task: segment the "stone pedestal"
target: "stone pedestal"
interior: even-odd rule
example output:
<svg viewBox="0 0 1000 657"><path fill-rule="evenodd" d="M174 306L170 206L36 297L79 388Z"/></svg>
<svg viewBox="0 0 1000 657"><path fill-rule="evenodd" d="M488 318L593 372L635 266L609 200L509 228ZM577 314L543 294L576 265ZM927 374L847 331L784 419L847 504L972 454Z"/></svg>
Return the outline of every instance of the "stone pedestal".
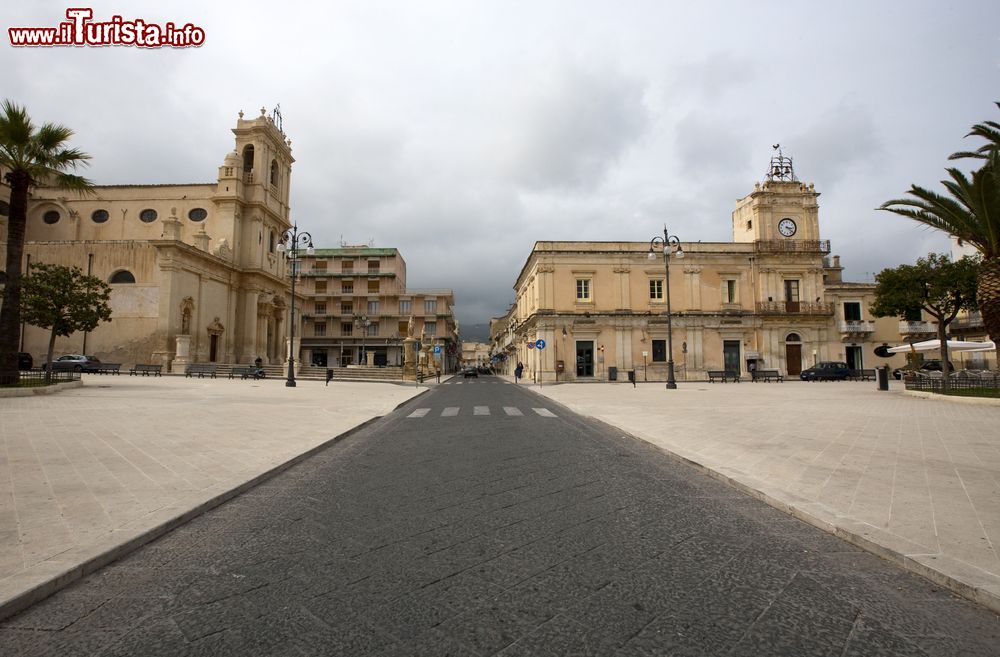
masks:
<svg viewBox="0 0 1000 657"><path fill-rule="evenodd" d="M175 356L170 365L170 371L176 372L183 371L192 361L190 354L190 348L191 336L182 334L175 336Z"/></svg>
<svg viewBox="0 0 1000 657"><path fill-rule="evenodd" d="M404 354L403 375L405 379L414 380L416 377L416 360L415 356L416 352L415 346L417 342L415 338L409 337L403 340L403 350Z"/></svg>
<svg viewBox="0 0 1000 657"><path fill-rule="evenodd" d="M375 355L374 351L366 351L365 355L366 363L367 367L374 367L374 363Z"/></svg>

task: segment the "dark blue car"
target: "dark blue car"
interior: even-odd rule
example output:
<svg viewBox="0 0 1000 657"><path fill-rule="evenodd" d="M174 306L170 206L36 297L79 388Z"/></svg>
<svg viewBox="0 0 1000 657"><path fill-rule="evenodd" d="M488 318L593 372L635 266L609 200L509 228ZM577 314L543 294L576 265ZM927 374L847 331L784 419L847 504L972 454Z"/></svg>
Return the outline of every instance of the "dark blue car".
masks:
<svg viewBox="0 0 1000 657"><path fill-rule="evenodd" d="M846 380L849 376L851 371L846 362L839 362L830 361L826 362L819 362L815 366L802 371L799 378L804 381L833 380Z"/></svg>

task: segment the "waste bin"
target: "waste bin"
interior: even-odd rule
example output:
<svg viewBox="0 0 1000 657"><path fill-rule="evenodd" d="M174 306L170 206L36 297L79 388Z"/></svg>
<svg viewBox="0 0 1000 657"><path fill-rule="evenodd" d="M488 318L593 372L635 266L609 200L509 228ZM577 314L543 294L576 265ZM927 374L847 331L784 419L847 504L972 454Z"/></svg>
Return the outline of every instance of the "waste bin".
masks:
<svg viewBox="0 0 1000 657"><path fill-rule="evenodd" d="M608 381L617 381L617 367L611 365L608 369Z"/></svg>
<svg viewBox="0 0 1000 657"><path fill-rule="evenodd" d="M889 367L885 366L876 368L876 373L878 385L878 390L883 391L889 391Z"/></svg>

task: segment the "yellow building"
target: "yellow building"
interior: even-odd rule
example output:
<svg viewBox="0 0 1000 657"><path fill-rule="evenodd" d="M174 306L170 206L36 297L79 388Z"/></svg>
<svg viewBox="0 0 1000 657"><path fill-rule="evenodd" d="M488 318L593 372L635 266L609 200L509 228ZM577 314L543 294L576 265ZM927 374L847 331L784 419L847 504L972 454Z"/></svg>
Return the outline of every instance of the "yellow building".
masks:
<svg viewBox="0 0 1000 657"><path fill-rule="evenodd" d="M301 256L301 292L307 299L303 307L301 343L304 363L321 367L344 367L356 365L401 367L404 362L403 341L411 330L445 373L454 371L457 361L457 328L453 312L454 296L452 290L408 289L406 263L397 249L360 246L346 246L332 249L316 249L314 254ZM436 356L432 348L436 346L441 347Z"/></svg>
<svg viewBox="0 0 1000 657"><path fill-rule="evenodd" d="M681 241L669 256L669 296L662 243L636 242L536 242L515 282L516 301L506 315L491 324L493 348L509 373L517 361L523 363L527 380L573 380L625 378L624 371L635 370L638 380L666 380L669 342L667 304L670 299L673 353L677 380L703 380L711 370L726 370L746 374L751 369L774 369L791 378L818 361L844 361L854 369L869 369L883 364L902 365L903 358L884 359L873 355L875 346L898 343L898 319L871 319L868 309L873 300L874 285L842 282L839 256L830 256L830 243L821 238L815 186L796 181L789 158L777 155L764 182L755 184L753 193L738 201L732 216L732 241L723 243ZM542 339L544 349L534 347Z"/></svg>
<svg viewBox="0 0 1000 657"><path fill-rule="evenodd" d="M286 361L289 288L285 256L276 249L281 233L290 227L288 200L292 159L290 142L280 128L280 116L262 111L259 117L245 119L241 111L234 130L236 148L225 157L216 180L209 183L149 185L99 185L92 195L83 196L43 186L33 189L29 200L25 246L25 273L35 263L73 265L111 284L112 319L88 334L80 333L56 340L56 353L90 353L107 362L163 364L177 369L190 362L250 363L258 356L269 364ZM27 325L22 333L22 348L42 364L47 348L48 332ZM0 218L0 263L6 253L6 216ZM3 186L0 195L9 196L9 187Z"/></svg>

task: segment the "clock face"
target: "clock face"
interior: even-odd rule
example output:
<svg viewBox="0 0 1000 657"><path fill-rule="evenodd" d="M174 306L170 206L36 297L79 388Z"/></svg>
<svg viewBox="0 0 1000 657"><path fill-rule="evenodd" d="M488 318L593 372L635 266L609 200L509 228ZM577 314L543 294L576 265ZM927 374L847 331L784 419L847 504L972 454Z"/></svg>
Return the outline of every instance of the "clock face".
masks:
<svg viewBox="0 0 1000 657"><path fill-rule="evenodd" d="M794 235L797 229L795 222L790 217L779 220L778 227L780 234L786 237L790 237Z"/></svg>

